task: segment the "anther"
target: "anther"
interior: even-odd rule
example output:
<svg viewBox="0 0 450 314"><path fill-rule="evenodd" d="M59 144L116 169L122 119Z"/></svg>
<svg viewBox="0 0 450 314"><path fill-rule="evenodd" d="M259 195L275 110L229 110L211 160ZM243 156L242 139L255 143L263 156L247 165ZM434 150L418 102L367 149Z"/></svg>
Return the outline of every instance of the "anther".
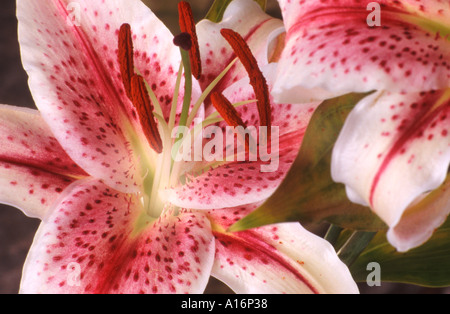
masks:
<svg viewBox="0 0 450 314"><path fill-rule="evenodd" d="M196 31L196 27L191 7L189 3L182 0L178 5L179 17L179 23L181 32L189 34L191 38L191 43L192 45L189 50L189 55L191 66L193 76L198 80L201 76L202 69L201 65L200 50Z"/></svg>
<svg viewBox="0 0 450 314"><path fill-rule="evenodd" d="M245 128L246 126L236 109L226 97L222 94L214 91L211 95L211 100L215 108L228 125L234 127L241 126Z"/></svg>
<svg viewBox="0 0 450 314"><path fill-rule="evenodd" d="M260 120L260 126L268 126L268 132L270 132L271 126L271 107L268 86L266 80L258 66L257 61L253 55L249 47L240 34L230 29L222 29L221 34L228 42L248 73L250 80L250 82L255 92Z"/></svg>
<svg viewBox="0 0 450 314"><path fill-rule="evenodd" d="M129 24L123 24L120 29L119 34L118 54L119 58L120 71L125 90L125 91L129 99L133 98L132 97L131 92L131 80L134 74L133 44L132 39L131 28Z"/></svg>
<svg viewBox="0 0 450 314"><path fill-rule="evenodd" d="M222 94L214 91L211 95L211 101L213 105L217 111L224 120L229 126L235 127L242 126L245 130L246 125L240 116L236 109L226 97ZM250 144L247 138L245 141L245 147L248 152Z"/></svg>
<svg viewBox="0 0 450 314"><path fill-rule="evenodd" d="M156 121L153 115L153 106L147 91L146 85L143 77L135 74L131 80L131 91L132 97L131 99L138 113L142 128L147 139L150 145L158 154L162 153L163 149L163 145Z"/></svg>

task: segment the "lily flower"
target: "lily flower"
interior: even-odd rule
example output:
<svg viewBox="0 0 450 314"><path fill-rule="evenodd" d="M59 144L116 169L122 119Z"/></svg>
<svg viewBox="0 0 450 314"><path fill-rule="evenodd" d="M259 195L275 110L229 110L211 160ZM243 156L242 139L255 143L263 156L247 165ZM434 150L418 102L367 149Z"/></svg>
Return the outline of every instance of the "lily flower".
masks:
<svg viewBox="0 0 450 314"><path fill-rule="evenodd" d="M278 72L272 92L277 101L298 102L317 100L353 92L376 92L361 101L349 116L333 151L332 171L333 179L346 185L348 197L354 202L371 207L389 226L388 236L390 243L400 251L405 251L424 243L445 220L449 212L448 205L430 210L418 209L415 205L431 191L441 186L447 175L450 158L449 126L450 86L449 44L448 40L450 12L448 2L435 0L419 1L407 0L401 1L293 1L279 0L287 32L285 47L279 62ZM445 204L447 196L445 192L442 196Z"/></svg>
<svg viewBox="0 0 450 314"><path fill-rule="evenodd" d="M258 51L263 51L268 39L257 30L267 31L280 26L248 0L236 0L227 10L223 24L217 25L229 47L216 46L217 38L210 31L198 32L198 47L191 13L186 3L180 3L182 34L174 41L190 51L192 68L185 59L186 53L174 45L172 34L143 3L137 0L82 0L74 2L48 0L18 1L19 39L24 66L29 76L29 85L39 111L25 110L7 106L1 107L1 179L0 200L20 208L28 215L40 218L42 222L25 263L21 285L21 293L202 293L211 275L223 281L238 293L354 293L358 291L347 267L341 262L328 242L303 229L298 223L274 225L236 233L226 231L230 225L253 210L275 190L295 158L308 122L318 103L301 106L274 103L267 90L272 84L273 68L266 59L267 69L260 71L257 63L265 53L253 55L244 38ZM172 153L180 153L180 147L195 147L196 131L216 122L223 126L279 126L279 147L271 147L279 156L277 168L271 172L259 171L266 161L226 159L222 161L173 160ZM191 136L174 139L171 131L177 127L188 127ZM202 104L208 95L217 111L208 113ZM242 60L243 67L234 67L233 52ZM189 76L189 69L207 87L203 87ZM233 14L245 9L246 21ZM245 141L246 155L252 154L250 142ZM198 50L204 54L199 61ZM274 139L276 132L267 136Z"/></svg>

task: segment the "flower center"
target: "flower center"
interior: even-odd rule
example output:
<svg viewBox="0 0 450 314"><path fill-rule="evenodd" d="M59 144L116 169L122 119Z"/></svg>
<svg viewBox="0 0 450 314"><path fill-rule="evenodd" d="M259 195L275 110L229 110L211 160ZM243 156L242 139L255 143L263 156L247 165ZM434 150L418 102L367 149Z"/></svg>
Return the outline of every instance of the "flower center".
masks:
<svg viewBox="0 0 450 314"><path fill-rule="evenodd" d="M155 218L159 217L165 208L164 191L179 184L184 182L183 176L187 175L184 162L173 159L173 152L178 153L182 149L193 144L195 138L199 131L208 126L224 120L230 127L247 127L235 107L256 102L260 120L260 126L267 127L270 139L271 115L271 108L267 83L257 64L256 60L245 41L238 33L228 29L222 29L221 34L228 42L248 73L251 84L255 92L256 100L251 100L233 105L223 94L212 91L234 65L237 59L231 62L224 70L204 91L195 103L191 105L192 85L192 76L199 81L202 71L200 53L195 24L190 6L187 2L180 2L178 7L180 16L179 20L181 33L174 38L174 44L179 47L182 59L175 87L171 111L168 123L163 117L156 113L155 107L161 109L158 99L143 77L136 72L133 59L134 55L131 28L129 24L123 24L119 32L119 47L118 52L122 81L127 95L134 106L143 131L149 145L157 155L154 163L150 166L145 156L141 156L141 168L144 178L141 198L145 209L149 216ZM192 126L199 110L208 96L211 96L211 101L221 118L215 113ZM177 127L174 126L183 71L185 80L183 104L181 115ZM176 130L174 138L172 131L182 127L189 129L189 136L181 136ZM249 139L244 137L244 145L248 154L250 145ZM206 164L202 161L202 170L212 168L211 164ZM140 152L144 152L140 147L141 143L131 143ZM226 161L230 160L227 155Z"/></svg>

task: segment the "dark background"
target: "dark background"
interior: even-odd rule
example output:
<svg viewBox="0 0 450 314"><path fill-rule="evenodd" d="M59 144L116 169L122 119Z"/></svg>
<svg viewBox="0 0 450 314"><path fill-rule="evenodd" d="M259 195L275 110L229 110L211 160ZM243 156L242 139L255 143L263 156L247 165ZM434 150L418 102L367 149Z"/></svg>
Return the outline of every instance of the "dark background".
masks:
<svg viewBox="0 0 450 314"><path fill-rule="evenodd" d="M14 294L18 292L22 269L27 253L39 224L39 220L28 218L17 209L0 204L0 294ZM15 0L3 0L0 12L0 103L35 108L35 107L27 85L27 77L21 65L17 35L17 21L15 15ZM179 0L147 0L148 5L166 24L175 33L177 29L177 22L176 5ZM366 293L445 293L450 291L446 289L428 289L407 285L383 283L382 287L376 288L370 288L365 285L360 285L361 292ZM213 1L209 0L190 0L197 21L204 17ZM227 287L216 280L212 279L205 293L231 293ZM268 10L272 15L279 16L279 9L275 0L268 0Z"/></svg>

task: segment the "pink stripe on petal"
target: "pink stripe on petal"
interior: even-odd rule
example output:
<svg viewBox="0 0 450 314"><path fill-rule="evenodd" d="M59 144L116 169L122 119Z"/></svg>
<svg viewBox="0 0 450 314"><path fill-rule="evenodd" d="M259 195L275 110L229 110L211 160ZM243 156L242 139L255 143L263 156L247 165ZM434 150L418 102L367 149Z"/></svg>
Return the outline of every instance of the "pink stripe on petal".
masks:
<svg viewBox="0 0 450 314"><path fill-rule="evenodd" d="M307 293L318 294L317 289L291 264L278 255L275 249L251 232L245 232L236 237L223 235L216 233L217 245L216 256L217 264L216 268L222 270L215 272L222 274L217 277L228 283L227 277L239 272L233 268L245 270L244 274L236 275L236 279L242 282L242 285L250 285L250 280L246 277L260 277L254 279L251 288L247 287L247 293L257 293L258 290L268 293L269 289L273 288L278 289L283 288L284 284L273 284L283 273L283 281L287 282L291 281L296 284L287 284L288 289L278 291L281 293ZM264 276L263 269L269 270L272 275ZM251 274L246 274L248 270Z"/></svg>
<svg viewBox="0 0 450 314"><path fill-rule="evenodd" d="M373 205L374 197L380 180L383 175L388 169L391 162L399 155L405 154L407 149L411 144L411 142L420 141L433 141L435 135L432 129L437 128L438 136L447 137L450 118L450 99L444 99L442 104L435 109L433 105L445 94L432 92L430 93L422 93L419 97L418 101L410 105L413 110L406 113L401 109L401 113L392 115L390 120L397 120L403 118L397 128L398 135L386 155L382 157L383 161L378 170L375 176L371 187L369 199L370 204ZM396 109L391 107L392 111ZM400 103L399 106L405 105Z"/></svg>
<svg viewBox="0 0 450 314"><path fill-rule="evenodd" d="M234 233L227 233L223 231L238 219L251 212L257 204L244 207L215 210L209 212L210 218L215 224L220 226L224 229L215 228L216 242L216 262L213 269L212 275L223 281L237 293L357 293L358 289L347 268L338 258L333 248L324 240L303 229L299 224L280 224Z"/></svg>
<svg viewBox="0 0 450 314"><path fill-rule="evenodd" d="M87 175L65 152L54 136L51 131L42 118L38 111L34 110L4 105L0 105L0 160L8 163L30 167L57 174L75 177L83 177Z"/></svg>
<svg viewBox="0 0 450 314"><path fill-rule="evenodd" d="M63 192L75 179L29 166L21 165L0 161L0 203L7 204L18 208L28 216L42 219L52 207L55 201L60 197Z"/></svg>
<svg viewBox="0 0 450 314"><path fill-rule="evenodd" d="M356 202L371 206L378 215L393 229L400 222L405 211L416 199L440 186L445 179L450 160L449 119L450 100L448 91L436 91L434 92L405 94L377 93L362 100L355 108L348 118L333 151L332 173L335 180L346 184L350 199Z"/></svg>
<svg viewBox="0 0 450 314"><path fill-rule="evenodd" d="M40 115L38 111L10 106L0 105L0 114L0 201L19 208L27 215L42 218L53 203L68 185L78 178L88 176L64 151Z"/></svg>
<svg viewBox="0 0 450 314"><path fill-rule="evenodd" d="M373 4L374 1L368 0L342 0L302 1L278 0L283 16L283 20L288 30L300 20L315 17L319 17L323 15L331 15L337 12L340 13L347 11L356 11L364 9L368 12L367 17L373 10L373 6L368 4ZM404 12L431 19L438 20L443 24L448 25L448 21L445 17L450 14L450 9L445 1L437 0L407 0L399 1L381 0L375 2L380 5L382 10L386 10L398 12Z"/></svg>

